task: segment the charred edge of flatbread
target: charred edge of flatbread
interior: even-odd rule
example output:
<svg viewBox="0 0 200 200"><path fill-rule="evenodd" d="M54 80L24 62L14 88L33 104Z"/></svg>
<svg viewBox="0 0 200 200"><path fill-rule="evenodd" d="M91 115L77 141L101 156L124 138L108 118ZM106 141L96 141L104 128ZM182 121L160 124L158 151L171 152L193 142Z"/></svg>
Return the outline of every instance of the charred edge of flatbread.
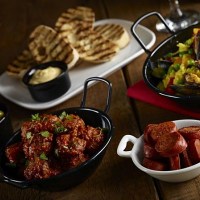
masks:
<svg viewBox="0 0 200 200"><path fill-rule="evenodd" d="M70 23L68 22L74 23L74 27L76 27L76 23L77 21L83 23L88 24L86 25L93 29L93 25L95 20L95 14L91 8L85 7L78 7L74 8L70 8L68 9L59 16L55 24L55 30L58 31L63 24Z"/></svg>
<svg viewBox="0 0 200 200"><path fill-rule="evenodd" d="M6 71L9 75L20 76L21 76L22 73L27 70L32 66L36 64L36 62L32 56L31 52L28 50L26 49L24 50L15 58L14 59L11 63L9 63L6 69Z"/></svg>

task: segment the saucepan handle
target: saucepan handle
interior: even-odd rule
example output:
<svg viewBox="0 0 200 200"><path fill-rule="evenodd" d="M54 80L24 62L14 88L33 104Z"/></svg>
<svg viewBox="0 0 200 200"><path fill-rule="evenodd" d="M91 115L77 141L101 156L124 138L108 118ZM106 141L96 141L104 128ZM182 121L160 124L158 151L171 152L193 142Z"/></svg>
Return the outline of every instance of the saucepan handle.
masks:
<svg viewBox="0 0 200 200"><path fill-rule="evenodd" d="M174 34L175 32L169 28L169 27L165 20L160 13L156 12L152 12L148 13L142 16L135 21L131 27L131 32L133 36L144 50L146 52L144 53L151 54L151 51L147 49L145 45L136 32L136 28L140 22L149 17L154 15L158 17L160 21L164 24L166 28L169 32L169 33Z"/></svg>
<svg viewBox="0 0 200 200"><path fill-rule="evenodd" d="M109 110L111 102L112 88L112 84L107 80L103 78L99 77L91 77L87 79L86 80L84 84L84 87L82 100L81 103L81 107L85 107L86 100L87 96L88 83L91 82L97 81L102 82L103 82L108 85L108 91L107 95L105 108L104 111L106 114Z"/></svg>
<svg viewBox="0 0 200 200"><path fill-rule="evenodd" d="M122 157L131 157L132 148L131 150L125 150L128 144L128 142L130 142L134 145L138 139L138 138L135 137L131 135L126 135L124 136L123 136L118 146L117 150L117 154Z"/></svg>

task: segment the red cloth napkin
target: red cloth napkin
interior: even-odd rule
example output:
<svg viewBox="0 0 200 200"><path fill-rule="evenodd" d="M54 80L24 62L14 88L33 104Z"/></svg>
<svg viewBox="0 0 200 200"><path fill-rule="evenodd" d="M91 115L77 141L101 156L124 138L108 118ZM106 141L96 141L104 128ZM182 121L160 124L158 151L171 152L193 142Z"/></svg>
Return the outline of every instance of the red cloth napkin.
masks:
<svg viewBox="0 0 200 200"><path fill-rule="evenodd" d="M153 91L147 86L143 80L142 80L130 87L127 91L127 95L132 98L134 98L159 107L166 109L182 114L190 116L197 119L200 119L200 112L196 112L188 108L182 106L173 100L170 99L166 97L160 95Z"/></svg>

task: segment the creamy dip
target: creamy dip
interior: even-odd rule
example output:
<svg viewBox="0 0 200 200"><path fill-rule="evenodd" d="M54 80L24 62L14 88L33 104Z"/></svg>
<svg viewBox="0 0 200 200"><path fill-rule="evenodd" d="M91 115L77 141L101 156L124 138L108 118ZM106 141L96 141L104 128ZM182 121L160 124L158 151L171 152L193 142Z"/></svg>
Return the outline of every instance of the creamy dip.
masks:
<svg viewBox="0 0 200 200"><path fill-rule="evenodd" d="M0 111L0 120L5 116L4 112L1 110Z"/></svg>
<svg viewBox="0 0 200 200"><path fill-rule="evenodd" d="M51 67L51 66L45 69L40 69L36 70L29 82L29 84L33 84L34 85L47 82L54 79L55 78L60 75L62 71L60 70L62 69L55 67Z"/></svg>

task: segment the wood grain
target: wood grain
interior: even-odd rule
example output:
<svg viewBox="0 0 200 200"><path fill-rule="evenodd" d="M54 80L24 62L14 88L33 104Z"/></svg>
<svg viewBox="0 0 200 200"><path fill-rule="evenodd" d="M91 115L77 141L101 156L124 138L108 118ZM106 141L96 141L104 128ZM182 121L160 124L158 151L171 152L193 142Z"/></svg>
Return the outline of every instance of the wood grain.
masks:
<svg viewBox="0 0 200 200"><path fill-rule="evenodd" d="M187 118L188 117L169 111L167 111L133 99L129 99L126 95L126 88L142 79L142 71L144 62L147 57L146 53L135 59L122 69L105 78L112 82L113 88L111 107L108 113L114 125L114 135L102 162L94 174L83 183L75 187L59 192L42 191L33 189L20 189L5 183L0 183L0 199L5 200L19 199L26 200L40 199L45 200L62 200L66 199L75 200L109 200L127 200L131 199L138 200L176 200L185 199L183 200L199 199L200 187L199 189L200 177L187 182L174 184L157 181L137 169L134 165L131 159L122 158L117 155L117 147L122 137L127 134L131 134L138 137L142 134L146 125L150 123L158 123L163 121ZM53 27L58 16L68 8L80 5L91 7L95 12L96 20L107 18L114 18L125 19L133 22L138 18L144 14L151 11L157 11L167 15L169 9L167 1L157 0L142 0L138 1L128 0L123 1L119 0L58 0L33 0L9 1L1 0L0 5L0 25L1 29L0 40L1 57L0 58L0 74L4 72L8 63L26 47L28 40L28 36L35 26L42 24L48 25ZM80 106L82 95L81 92L74 97L52 108L40 111L33 111L22 108L12 103L0 96L0 101L5 103L9 106L13 128L17 131L20 127L22 122L28 118L34 113L41 112L48 113L65 108ZM103 84L97 83L88 89L88 93L87 106L97 108L103 110L105 105L106 89ZM156 18L152 17L151 19L145 20L142 24L155 32L156 36L156 43L152 49L162 41L169 36L169 34L156 32L155 28ZM200 9L200 4L198 0L189 1L182 0L180 5L184 8L191 8Z"/></svg>

